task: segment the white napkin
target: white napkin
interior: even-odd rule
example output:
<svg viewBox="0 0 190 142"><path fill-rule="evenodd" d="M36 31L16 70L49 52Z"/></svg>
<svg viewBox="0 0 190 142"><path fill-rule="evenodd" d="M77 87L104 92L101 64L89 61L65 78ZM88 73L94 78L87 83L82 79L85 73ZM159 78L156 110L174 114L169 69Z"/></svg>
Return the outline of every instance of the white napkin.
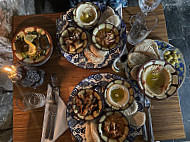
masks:
<svg viewBox="0 0 190 142"><path fill-rule="evenodd" d="M60 137L69 127L67 123L66 116L66 106L65 104L59 96L56 97L59 97L58 101L58 105L57 114L55 122L55 128L53 140L51 140L45 139L45 135L47 124L48 119L49 103L50 95L52 91L52 87L48 84L48 88L47 92L46 103L44 116L43 127L42 133L41 142L52 142L56 141L56 139Z"/></svg>

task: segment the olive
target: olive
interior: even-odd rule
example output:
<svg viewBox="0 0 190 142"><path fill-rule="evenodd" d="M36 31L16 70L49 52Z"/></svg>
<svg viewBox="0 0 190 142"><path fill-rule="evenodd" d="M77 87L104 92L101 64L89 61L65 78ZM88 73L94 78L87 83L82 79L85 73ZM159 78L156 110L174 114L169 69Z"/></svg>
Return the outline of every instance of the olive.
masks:
<svg viewBox="0 0 190 142"><path fill-rule="evenodd" d="M174 62L177 63L178 63L178 59L174 59Z"/></svg>
<svg viewBox="0 0 190 142"><path fill-rule="evenodd" d="M172 54L172 55L174 59L178 59L177 54Z"/></svg>
<svg viewBox="0 0 190 142"><path fill-rule="evenodd" d="M180 57L180 55L178 53L177 56L178 60Z"/></svg>
<svg viewBox="0 0 190 142"><path fill-rule="evenodd" d="M163 54L166 55L168 55L172 52L168 51L167 51Z"/></svg>
<svg viewBox="0 0 190 142"><path fill-rule="evenodd" d="M46 35L41 36L39 37L39 41L41 49L46 49L50 48L50 44L48 39Z"/></svg>
<svg viewBox="0 0 190 142"><path fill-rule="evenodd" d="M175 50L172 51L174 52L172 53L177 54L177 51Z"/></svg>
<svg viewBox="0 0 190 142"><path fill-rule="evenodd" d="M169 60L169 61L173 59L174 58L170 55L169 54L167 60Z"/></svg>

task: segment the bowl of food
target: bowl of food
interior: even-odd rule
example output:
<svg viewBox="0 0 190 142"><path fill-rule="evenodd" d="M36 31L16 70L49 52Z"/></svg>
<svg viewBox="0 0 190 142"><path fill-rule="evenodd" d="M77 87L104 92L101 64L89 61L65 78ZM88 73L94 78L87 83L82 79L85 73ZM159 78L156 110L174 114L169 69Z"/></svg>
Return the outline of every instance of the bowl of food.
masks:
<svg viewBox="0 0 190 142"><path fill-rule="evenodd" d="M67 53L72 54L74 54L82 52L87 45L88 41L87 39L87 35L86 32L84 32L81 28L75 27L70 27L68 28L62 32L60 37L59 40L60 47Z"/></svg>
<svg viewBox="0 0 190 142"><path fill-rule="evenodd" d="M72 108L74 113L79 119L84 120L92 120L96 118L102 113L103 109L103 102L98 92L95 91L91 89L82 89L75 95L72 101Z"/></svg>
<svg viewBox="0 0 190 142"><path fill-rule="evenodd" d="M12 48L14 57L18 60L19 63L30 66L38 66L44 64L50 57L53 51L53 45L51 37L47 31L42 28L35 26L30 26L32 27L28 27L21 30L16 34L15 35L12 41Z"/></svg>
<svg viewBox="0 0 190 142"><path fill-rule="evenodd" d="M116 110L123 110L129 108L133 103L135 99L134 98L134 91L132 87L127 81L119 80L114 80L114 81L109 83L105 90L104 94L104 98L105 102L109 105L108 106Z"/></svg>
<svg viewBox="0 0 190 142"><path fill-rule="evenodd" d="M140 88L145 95L151 98L159 99L159 100L168 98L169 97L175 94L179 86L179 81L178 74L176 70L172 65L165 61L161 60L151 60L143 65L140 69L138 75L138 79L137 81Z"/></svg>
<svg viewBox="0 0 190 142"><path fill-rule="evenodd" d="M73 11L73 18L77 25L82 28L86 29L90 29L91 28L97 24L100 18L100 14L101 14L99 7L93 3L89 2L84 2L79 4L78 4L76 8Z"/></svg>
<svg viewBox="0 0 190 142"><path fill-rule="evenodd" d="M99 25L94 29L92 37L92 41L98 49L104 50L108 50L107 51L115 48L118 44L120 40L120 36L119 32L115 26L111 24L105 23L103 23Z"/></svg>
<svg viewBox="0 0 190 142"><path fill-rule="evenodd" d="M98 123L98 132L101 139L106 142L108 141L119 142L123 142L127 137L129 133L129 124L125 116L121 113L117 111L114 112L110 111L111 112L107 112L104 114L102 116L99 120Z"/></svg>

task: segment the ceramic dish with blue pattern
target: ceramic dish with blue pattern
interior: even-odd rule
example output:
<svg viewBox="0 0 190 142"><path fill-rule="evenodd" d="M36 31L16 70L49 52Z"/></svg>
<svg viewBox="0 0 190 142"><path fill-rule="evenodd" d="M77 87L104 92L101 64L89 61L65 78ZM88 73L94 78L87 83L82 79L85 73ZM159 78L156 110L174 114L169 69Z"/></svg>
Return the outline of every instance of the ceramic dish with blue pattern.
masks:
<svg viewBox="0 0 190 142"><path fill-rule="evenodd" d="M75 87L70 95L67 105L67 121L71 131L73 135L76 139L78 141L85 142L88 140L89 136L87 134L87 130L88 132L87 126L89 123L89 121L85 121L78 118L74 113L72 107L72 101L75 96L79 90L84 89L92 88L96 88L102 97L103 97L104 93L103 92L105 91L99 88L98 90L98 87L106 88L107 85L115 80L120 80L124 81L125 79L121 77L108 73L102 73L100 74L95 74L88 77L84 79ZM130 125L129 129L129 133L125 141L128 142L132 142L139 133L141 129L142 128ZM138 111L142 111L143 109L143 105L142 105L140 97L136 90L134 88L134 97L138 105ZM104 101L104 109L105 111L109 111L111 109ZM102 115L98 116L101 117ZM92 121L93 122L97 120Z"/></svg>
<svg viewBox="0 0 190 142"><path fill-rule="evenodd" d="M58 40L57 45L60 50L60 51L65 58L70 62L76 66L80 67L81 68L90 69L101 68L105 67L113 62L120 54L123 49L125 44L126 44L126 26L121 18L116 11L113 10L112 13L116 14L111 16L115 17L113 18L118 17L120 22L114 23L118 25L117 28L117 29L119 32L119 42L115 48L110 50L103 53L102 52L104 51L100 50L101 53L99 54L100 53L96 54L95 55L94 50L99 50L96 48L91 49L91 46L89 46L94 44L89 40L90 38L91 40L92 36L93 29L83 29L86 33L87 31L88 39L88 44L84 51L74 54L70 54L62 49L60 44L59 41L61 34L61 33L69 27L75 26L73 27L78 27L74 20L73 19L73 11L74 7L66 12L67 13L59 17L56 22L57 22L57 34L56 32L57 38ZM102 15L106 15L102 12L105 12L108 8L109 7L105 5L97 2L94 2L99 8L102 14ZM86 52L84 52L88 49L94 53L92 56L88 51ZM98 56L97 61L93 59L97 56ZM107 22L111 21L111 19L109 19L105 22ZM100 24L101 18L100 19L98 24ZM92 57L90 60L89 57ZM99 56L101 54L100 58Z"/></svg>
<svg viewBox="0 0 190 142"><path fill-rule="evenodd" d="M161 59L163 59L164 52L168 50L168 49L172 50L176 50L177 52L180 56L179 60L178 58L178 63L174 64L176 65L174 66L178 74L179 82L179 88L180 88L184 81L185 80L186 72L185 62L182 54L177 47L175 47L172 45L164 41L157 40L153 40L157 43L158 47L159 54ZM130 67L127 65L126 64L125 73L127 78L130 78L130 80L134 87L139 90L139 87L136 80L133 79L130 73L131 71Z"/></svg>

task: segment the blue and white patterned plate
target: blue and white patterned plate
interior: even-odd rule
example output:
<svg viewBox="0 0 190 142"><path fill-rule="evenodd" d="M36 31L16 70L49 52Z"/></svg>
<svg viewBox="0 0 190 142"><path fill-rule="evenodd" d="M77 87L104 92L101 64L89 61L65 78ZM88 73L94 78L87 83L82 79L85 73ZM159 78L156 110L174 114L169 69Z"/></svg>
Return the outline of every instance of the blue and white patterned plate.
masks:
<svg viewBox="0 0 190 142"><path fill-rule="evenodd" d="M178 59L179 63L176 64L175 67L177 71L179 78L179 89L183 83L185 79L186 73L186 68L184 59L182 54L179 50L179 49L168 43L164 41L157 40L153 40L157 43L159 51L160 56L162 56L164 51L169 48L172 48L177 50L180 54L180 58ZM136 81L131 77L130 72L131 70L128 65L127 65L125 69L125 73L127 78L130 78L131 81L134 86L138 91L139 89L139 87Z"/></svg>
<svg viewBox="0 0 190 142"><path fill-rule="evenodd" d="M125 44L126 44L126 26L120 16L121 23L118 28L117 28L120 34L120 41L116 47L108 52L105 56L105 60L101 63L99 64L95 64L88 60L85 55L84 52L82 52L75 54L71 54L67 53L60 47L59 40L60 34L62 30L70 26L77 26L76 23L73 22L72 13L73 9L70 9L70 10L66 12L67 13L61 16L61 17L57 19L57 40L57 45L61 52L64 57L70 62L76 66L87 69L91 69L100 68L104 67L112 63L120 54L123 49ZM100 9L102 13L106 8L106 5L97 2L94 2ZM91 29L85 32L92 33ZM116 14L118 13L116 12L115 12Z"/></svg>
<svg viewBox="0 0 190 142"><path fill-rule="evenodd" d="M72 109L72 100L78 91L78 90L86 88L90 88L96 85L101 86L105 88L111 81L116 80L125 80L124 78L117 76L113 74L107 73L103 73L99 74L95 74L88 77L84 79L75 87L70 95L67 105L67 118L68 124L73 135L75 137L77 141L82 142L86 142L86 137L85 132L86 128L85 121L78 119L75 115ZM139 133L141 128L132 126L130 126L130 132L126 140L126 142L132 142ZM135 94L135 99L138 104L138 111L142 111L143 110L143 106L140 101L140 97L136 90L134 88ZM105 108L109 108L109 105L108 107L104 101L105 105Z"/></svg>

